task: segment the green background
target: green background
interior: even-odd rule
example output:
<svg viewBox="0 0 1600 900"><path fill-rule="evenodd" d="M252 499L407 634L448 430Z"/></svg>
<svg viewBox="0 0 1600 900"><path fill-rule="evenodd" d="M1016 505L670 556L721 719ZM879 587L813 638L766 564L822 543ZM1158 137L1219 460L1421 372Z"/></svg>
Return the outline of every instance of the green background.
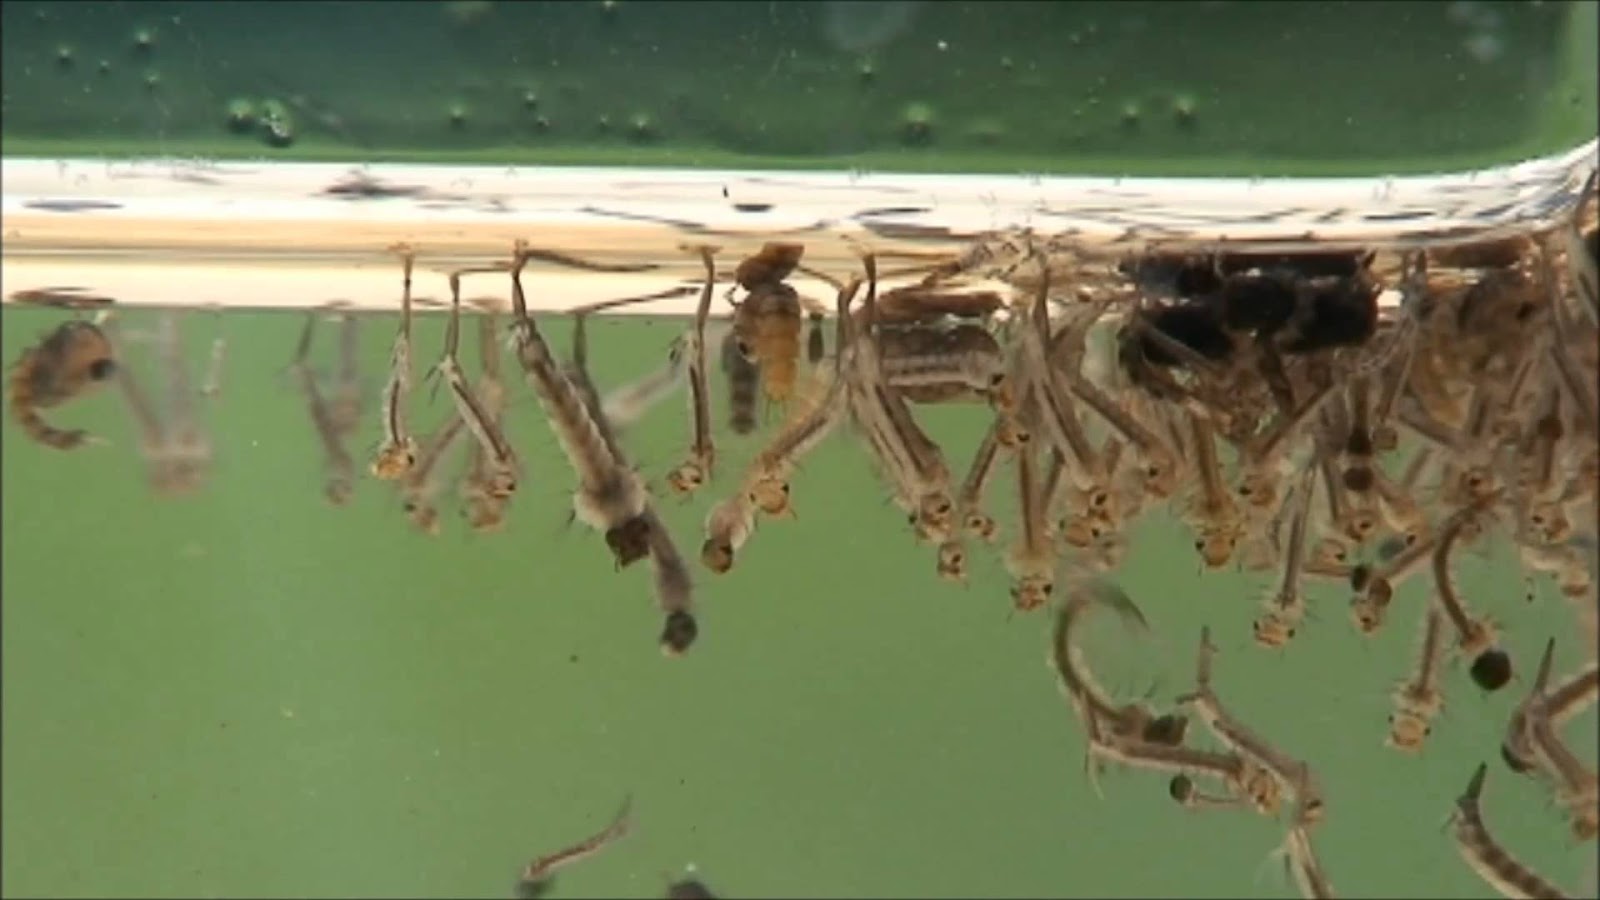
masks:
<svg viewBox="0 0 1600 900"><path fill-rule="evenodd" d="M333 510L321 499L321 455L304 406L282 371L302 320L297 315L229 315L225 394L213 412L218 458L210 491L184 500L155 500L145 483L128 417L111 390L59 411L57 421L107 435L114 445L58 454L4 429L4 892L8 895L506 896L520 864L600 827L628 790L636 796L637 834L557 882L559 896L659 896L664 875L692 862L724 896L1292 896L1293 888L1266 859L1281 835L1270 822L1242 813L1183 813L1166 798L1165 778L1110 772L1097 799L1081 774L1083 736L1046 668L1047 616L1011 616L999 559L979 552L966 590L936 581L931 551L915 546L852 437L835 436L796 480L798 521L764 525L729 576L699 575L701 639L686 659L662 659L645 567L618 574L593 534L561 528L572 480L528 390L517 384L510 430L528 466L506 533L469 537L446 506L447 531L435 540L410 532L391 489L364 477L351 507ZM1330 877L1344 896L1485 896L1488 892L1457 857L1442 823L1475 764L1492 761L1485 815L1507 846L1571 891L1584 885L1593 848L1574 846L1540 786L1511 776L1496 759L1500 730L1524 683L1484 698L1454 664L1445 677L1448 708L1420 760L1382 748L1389 687L1405 673L1427 587L1421 577L1401 588L1388 629L1370 642L1352 632L1341 586L1313 585L1313 620L1282 655L1252 646L1248 629L1269 578L1200 573L1188 533L1164 515L1143 520L1120 581L1144 606L1156 635L1141 642L1106 620L1092 623L1087 652L1113 690L1166 702L1186 687L1201 623L1217 631L1219 691L1243 718L1318 768L1331 810L1317 843ZM1570 613L1547 582L1528 606L1513 558L1499 549L1462 558L1459 577L1472 604L1506 623L1508 644L1525 670L1553 632L1563 673L1580 659ZM595 377L607 388L653 368L678 324L630 319L595 325ZM685 440L681 395L658 406L625 440L654 479L677 461ZM758 441L723 436L723 478L695 502L661 504L680 545L692 552L705 511ZM963 469L985 419L980 409L923 409L923 422ZM3 344L8 359L65 314L7 308ZM369 320L362 352L374 388L381 377L394 317ZM184 328L198 370L217 325L198 314ZM1567 729L1585 759L1595 757L1593 710ZM1012 482L1006 469L990 491L990 509L1007 526ZM420 326L419 366L431 359L441 336L437 317ZM418 396L416 422L430 428L449 408ZM158 384L144 346L127 357L151 388ZM356 451L364 456L377 439L376 411ZM148 332L154 320L134 312L123 325ZM550 340L565 343L566 322L551 320Z"/></svg>
<svg viewBox="0 0 1600 900"><path fill-rule="evenodd" d="M1565 149L1596 135L1596 3L1396 2L760 3L756 2L398 3L14 3L3 5L4 137L8 154L171 154L183 156L757 167L850 167L892 170L1270 175L1463 169ZM282 151L228 132L229 102L268 98L288 105L297 143Z"/></svg>

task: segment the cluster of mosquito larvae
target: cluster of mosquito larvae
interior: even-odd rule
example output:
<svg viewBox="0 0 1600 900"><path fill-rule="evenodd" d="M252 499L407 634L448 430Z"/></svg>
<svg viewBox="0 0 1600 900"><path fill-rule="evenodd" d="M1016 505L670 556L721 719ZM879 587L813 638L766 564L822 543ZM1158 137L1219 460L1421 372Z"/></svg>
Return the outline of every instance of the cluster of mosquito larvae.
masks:
<svg viewBox="0 0 1600 900"><path fill-rule="evenodd" d="M1197 690L1181 699L1227 751L1184 750L1185 718L1113 703L1099 691L1068 638L1073 617L1097 601L1142 624L1142 613L1099 579L1119 565L1136 515L1170 503L1193 530L1202 568L1271 572L1271 585L1250 637L1263 648L1284 649L1308 619L1307 588L1315 579L1348 586L1350 622L1367 637L1383 628L1398 587L1419 572L1429 581L1415 664L1396 687L1386 745L1405 753L1420 753L1443 707L1442 672L1454 655L1481 691L1498 691L1513 680L1512 659L1499 640L1499 625L1465 597L1453 573L1458 552L1497 533L1511 540L1530 577L1550 576L1575 617L1591 664L1556 689L1537 688L1512 725L1526 769L1544 774L1581 840L1595 838L1595 776L1555 737L1549 725L1593 698L1595 646L1596 350L1593 227L1581 238L1577 227L1479 244L1394 252L1149 255L1095 273L1090 262L1029 245L1008 266L979 273L1012 285L1010 303L949 287L949 266L905 287L881 290L876 257L863 252L861 272L838 284L835 362L744 474L736 490L708 516L704 564L724 573L755 531L756 517L791 515L791 483L804 457L843 421L863 440L916 539L935 548L938 575L959 581L965 573L965 539L996 540L996 522L983 510L984 488L1000 460L1013 461L1019 510L1008 562L1015 609L1031 611L1050 601L1060 572L1072 590L1059 615L1054 665L1090 739L1090 772L1107 761L1170 772L1172 797L1189 808L1243 805L1272 816L1287 802L1294 811L1281 852L1306 896L1331 896L1310 838L1324 810L1312 771L1231 720L1209 687L1210 635L1203 636ZM942 450L919 429L905 402L946 402L952 397L987 402L995 412L960 486L954 490ZM1122 314L1110 324L1112 361L1094 359L1094 331L1117 306ZM942 358L926 350L954 345L960 329L974 329L991 340L974 363L972 330ZM1384 291L1399 295L1395 313L1383 315Z"/></svg>
<svg viewBox="0 0 1600 900"><path fill-rule="evenodd" d="M457 443L468 449L462 512L476 531L500 528L525 472L506 430L498 300L477 317L481 370L470 380L460 358L463 278L509 280L510 351L571 469L573 519L601 535L618 571L648 559L668 653L683 653L698 635L689 568L654 509L651 487L627 457L618 432L682 382L689 396L684 454L663 479L676 496L721 488L706 516L699 560L711 573L727 574L750 546L760 519L794 517L793 486L808 455L842 429L858 440L941 580L965 582L970 544L1001 545L1015 611L1057 605L1052 667L1088 739L1089 776L1112 764L1167 773L1172 798L1187 808L1238 807L1274 817L1290 809L1281 855L1306 896L1332 896L1311 842L1326 807L1311 767L1243 726L1222 704L1212 684L1213 635L1202 632L1194 686L1166 713L1109 698L1072 640L1083 613L1104 606L1141 631L1145 615L1111 581L1141 515L1168 506L1191 528L1200 569L1261 572L1271 583L1250 631L1254 644L1281 651L1309 621L1308 587L1322 581L1349 590L1348 619L1362 636L1379 633L1408 579L1424 587L1414 661L1395 687L1386 745L1420 754L1443 709L1443 676L1453 656L1481 691L1502 690L1515 674L1496 622L1455 578L1459 555L1497 535L1509 539L1529 580L1549 577L1575 617L1587 663L1558 681L1551 647L1507 726L1501 757L1513 771L1545 781L1579 839L1596 838L1596 776L1563 742L1558 727L1594 700L1599 627L1594 580L1596 501L1600 483L1600 316L1592 181L1569 223L1516 237L1398 249L1277 251L1199 248L1118 256L1024 233L999 236L956 258L881 270L890 255L861 248L856 271L829 274L802 268L803 244L768 243L719 277L717 247L682 247L701 267L696 315L660 371L602 397L587 372L586 317L610 303L578 311L569 358L559 361L528 309L522 276L530 260L572 262L519 241L502 264L448 273L451 304L443 351L423 382L450 391L451 415L430 434L413 435L412 247L392 247L403 263L401 317L380 402L381 432L369 473L397 485L407 517L424 532L437 530L441 461ZM146 459L162 460L162 483L180 484L208 454L182 364L169 365L171 410L162 418L126 373L98 324L69 322L26 353L9 383L12 414L34 440L66 450L87 442L85 433L54 428L40 414L103 382L119 380L139 422ZM340 372L326 396L309 363L316 315L307 318L291 367L325 451L328 500L347 500L356 469L347 446L362 407L352 318L343 317ZM731 322L720 349L733 433L753 431L757 398L785 407L784 420L741 472L722 471L714 425L709 348L718 279L730 281ZM1480 769L1458 804L1455 837L1472 868L1507 896L1559 896L1490 839L1477 808L1487 771ZM917 421L914 406L979 403L992 413L963 473ZM1014 475L1016 515L1006 535L987 509L988 487L1006 462ZM832 306L801 296L787 279L799 270L833 286ZM1185 745L1191 716L1217 739L1215 751ZM181 362L172 319L157 336L166 358ZM832 352L822 322L834 314Z"/></svg>
<svg viewBox="0 0 1600 900"><path fill-rule="evenodd" d="M1142 637L1151 629L1143 611L1121 588L1104 576L1088 575L1073 579L1057 608L1048 664L1087 738L1085 770L1097 795L1101 793L1099 776L1108 764L1169 775L1168 792L1173 802L1188 810L1249 810L1279 821L1282 807L1289 804L1284 840L1276 854L1304 898L1328 898L1336 895L1314 849L1313 832L1325 817L1326 804L1312 767L1251 730L1224 705L1213 684L1214 647L1209 628L1202 628L1193 689L1177 698L1171 710L1160 713L1144 702L1122 703L1111 697L1096 677L1078 641L1086 616L1097 609L1112 612L1125 627ZM1557 729L1594 702L1600 675L1593 660L1558 682L1552 682L1554 639L1547 644L1529 695L1514 709L1500 753L1510 770L1543 781L1569 819L1574 839L1593 842L1600 810L1596 773L1563 740ZM1463 860L1491 887L1506 897L1539 898L1568 896L1516 858L1486 828L1479 805L1489 766L1480 765L1452 813L1453 836ZM1190 716L1198 719L1221 749L1202 749L1185 746Z"/></svg>
<svg viewBox="0 0 1600 900"><path fill-rule="evenodd" d="M839 284L837 346L804 400L709 516L703 560L716 573L729 570L760 517L789 515L791 482L803 459L842 421L852 423L917 539L935 548L937 574L959 582L966 575L966 540L997 541L999 529L984 508L985 490L1002 460L1014 464L1019 512L1007 560L1017 609L1036 609L1049 598L1058 568L1111 570L1126 553L1126 532L1139 514L1168 504L1191 526L1201 566L1274 573L1252 638L1264 647L1286 647L1307 619L1307 585L1316 579L1350 585L1350 620L1367 636L1383 627L1396 589L1417 572L1432 573L1443 632L1429 636L1396 721L1395 745L1415 749L1429 724L1438 653L1453 646L1484 689L1499 689L1513 674L1493 621L1472 609L1451 578L1453 556L1495 530L1511 536L1530 575L1551 575L1591 636L1594 630L1592 547L1597 462L1594 417L1595 329L1571 307L1592 257L1543 235L1479 246L1383 255L1399 305L1395 315L1379 315L1385 280L1378 252L1151 256L1097 273L1037 249L999 274L1016 287L1009 305L992 293L951 290L946 271L882 292L874 256L864 253L862 272ZM945 452L918 427L907 403L986 401L996 412L959 484L952 479Z"/></svg>
<svg viewBox="0 0 1600 900"><path fill-rule="evenodd" d="M1085 772L1097 794L1101 793L1100 774L1109 766L1156 772L1168 777L1168 796L1186 810L1247 810L1276 820L1288 805L1284 840L1278 851L1290 875L1306 897L1332 897L1332 889L1315 851L1311 835L1325 817L1326 807L1319 783L1309 764L1283 750L1249 728L1224 705L1212 683L1214 648L1209 628L1201 629L1193 688L1176 699L1172 710L1159 712L1143 702L1119 703L1101 686L1077 641L1086 616L1097 609L1113 612L1122 624L1142 636L1150 627L1143 611L1121 588L1103 575L1087 574L1070 580L1056 609L1051 649L1047 662L1087 738ZM1190 717L1197 719L1218 745L1216 750L1188 746Z"/></svg>
<svg viewBox="0 0 1600 900"><path fill-rule="evenodd" d="M509 393L502 379L495 302L478 318L481 371L475 383L469 379L460 360L462 281L467 276L497 275L510 278L510 349L525 381L537 399L578 483L572 497L573 518L601 534L618 570L647 559L653 571L656 598L666 618L659 644L671 656L687 651L699 632L692 610L693 585L685 562L655 511L646 482L628 460L616 436L617 424L607 414L608 401L598 395L587 370L586 332L580 315L571 359L563 363L556 358L527 307L521 275L530 259L550 256L519 240L506 263L449 272L450 310L442 354L425 378L449 391L453 412L435 431L419 440L410 430L408 413L413 385L411 319L415 250L403 244L392 248L403 263L401 314L381 403L382 436L369 466L372 476L397 483L406 515L423 531L438 529L437 498L442 480L437 467L455 442L466 441L470 455L462 486L463 515L476 532L499 529L524 472L521 460L504 427ZM329 450L330 469L340 470L329 433L312 412ZM612 406L625 406L626 398L618 397Z"/></svg>

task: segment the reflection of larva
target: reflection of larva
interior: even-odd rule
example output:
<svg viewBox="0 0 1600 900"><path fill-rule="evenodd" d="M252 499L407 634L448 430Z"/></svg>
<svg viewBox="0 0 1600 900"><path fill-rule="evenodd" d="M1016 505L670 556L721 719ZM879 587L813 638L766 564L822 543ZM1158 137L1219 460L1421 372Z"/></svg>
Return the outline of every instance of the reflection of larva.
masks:
<svg viewBox="0 0 1600 900"><path fill-rule="evenodd" d="M117 369L112 343L98 326L88 321L74 320L61 324L37 345L25 351L15 366L10 378L8 393L12 416L31 438L47 446L62 450L74 449L90 439L84 430L56 428L44 420L39 411L63 405L109 379Z"/></svg>

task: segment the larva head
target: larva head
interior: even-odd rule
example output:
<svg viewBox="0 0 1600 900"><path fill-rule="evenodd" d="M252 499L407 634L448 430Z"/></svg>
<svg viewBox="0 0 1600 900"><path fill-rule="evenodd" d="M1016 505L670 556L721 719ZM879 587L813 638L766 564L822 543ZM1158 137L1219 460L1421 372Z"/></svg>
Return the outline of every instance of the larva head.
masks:
<svg viewBox="0 0 1600 900"><path fill-rule="evenodd" d="M1144 489L1147 495L1158 500L1164 500L1171 497L1177 488L1179 467L1175 460L1164 455L1147 461L1143 469Z"/></svg>
<svg viewBox="0 0 1600 900"><path fill-rule="evenodd" d="M964 527L968 534L987 543L993 543L997 533L997 525L994 519L984 512L974 510L968 512L965 518Z"/></svg>
<svg viewBox="0 0 1600 900"><path fill-rule="evenodd" d="M1320 823L1325 819L1326 811L1325 803L1320 796L1308 796L1302 798L1299 816L1300 824L1304 827L1309 827Z"/></svg>
<svg viewBox="0 0 1600 900"><path fill-rule="evenodd" d="M1266 769L1253 764L1247 764L1242 781L1243 792L1255 810L1268 817L1276 817L1281 806L1282 792L1278 782Z"/></svg>
<svg viewBox="0 0 1600 900"><path fill-rule="evenodd" d="M408 439L399 443L387 444L380 448L371 465L371 473L381 480L398 480L412 470L416 461L416 447L412 440Z"/></svg>
<svg viewBox="0 0 1600 900"><path fill-rule="evenodd" d="M1401 752L1413 755L1420 754L1427 739L1431 734L1431 725L1428 720L1406 711L1402 710L1391 714L1389 718L1389 731L1385 739L1385 745Z"/></svg>
<svg viewBox="0 0 1600 900"><path fill-rule="evenodd" d="M1349 542L1341 537L1329 536L1318 540L1312 549L1309 560L1312 565L1318 565L1326 567L1336 567L1345 565L1349 557Z"/></svg>
<svg viewBox="0 0 1600 900"><path fill-rule="evenodd" d="M1426 521L1420 519L1408 525L1398 533L1404 547L1410 547L1430 536L1430 526Z"/></svg>
<svg viewBox="0 0 1600 900"><path fill-rule="evenodd" d="M1040 608L1048 602L1053 592L1053 581L1047 576L1028 575L1017 579L1010 591L1014 607L1017 611L1026 612Z"/></svg>
<svg viewBox="0 0 1600 900"><path fill-rule="evenodd" d="M487 480L485 487L486 492L489 497L496 500L507 500L515 493L517 486L517 479L515 474L508 470L502 469L493 473Z"/></svg>
<svg viewBox="0 0 1600 900"><path fill-rule="evenodd" d="M1215 570L1226 566L1232 559L1239 537L1237 530L1230 528L1205 528L1194 543L1195 548L1207 568Z"/></svg>
<svg viewBox="0 0 1600 900"><path fill-rule="evenodd" d="M1267 649L1281 649L1296 636L1296 629L1274 608L1262 613L1252 624L1252 636L1256 644Z"/></svg>
<svg viewBox="0 0 1600 900"><path fill-rule="evenodd" d="M961 543L954 541L949 541L939 545L937 553L937 573L942 580L960 584L965 583L967 575L966 558L965 550Z"/></svg>
<svg viewBox="0 0 1600 900"><path fill-rule="evenodd" d="M1386 605L1379 605L1372 602L1367 595L1360 595L1351 603L1351 619L1358 632L1364 636L1373 636L1382 628L1386 620Z"/></svg>
<svg viewBox="0 0 1600 900"><path fill-rule="evenodd" d="M1466 498L1470 502L1475 502L1487 499L1496 490L1496 481L1492 472L1483 467L1475 466L1468 469L1460 475L1459 485Z"/></svg>
<svg viewBox="0 0 1600 900"><path fill-rule="evenodd" d="M1244 472L1237 483L1236 492L1245 503L1257 510L1271 510L1277 501L1278 489L1276 473L1252 469Z"/></svg>
<svg viewBox="0 0 1600 900"><path fill-rule="evenodd" d="M786 515L791 511L789 483L785 480L774 478L762 478L755 481L749 488L750 498L761 512L769 516L778 517Z"/></svg>
<svg viewBox="0 0 1600 900"><path fill-rule="evenodd" d="M704 474L700 465L693 461L683 463L668 474L667 481L670 488L676 495L685 496L698 490L704 484Z"/></svg>
<svg viewBox="0 0 1600 900"><path fill-rule="evenodd" d="M1565 543L1571 538L1573 530L1570 520L1559 503L1541 502L1530 506L1527 515L1527 526L1546 543L1553 544Z"/></svg>
<svg viewBox="0 0 1600 900"><path fill-rule="evenodd" d="M948 494L942 491L934 491L919 498L917 516L919 527L927 539L941 541L948 539L953 529L954 506Z"/></svg>
<svg viewBox="0 0 1600 900"><path fill-rule="evenodd" d="M1375 533L1379 525L1380 518L1375 511L1369 508L1358 508L1351 510L1344 524L1344 535L1357 544L1363 544Z"/></svg>
<svg viewBox="0 0 1600 900"><path fill-rule="evenodd" d="M642 516L637 516L617 526L609 529L604 533L605 543L612 552L617 566L624 568L646 557L649 553L649 545L651 534L651 527L647 519Z"/></svg>
<svg viewBox="0 0 1600 900"><path fill-rule="evenodd" d="M1011 450L1015 450L1027 446L1031 440L1031 432L1013 415L1002 415L995 434L996 440L1001 446Z"/></svg>
<svg viewBox="0 0 1600 900"><path fill-rule="evenodd" d="M1064 542L1073 547L1081 549L1090 547L1107 532L1102 524L1093 517L1081 513L1076 515L1065 517L1060 521L1058 527Z"/></svg>
<svg viewBox="0 0 1600 900"><path fill-rule="evenodd" d="M696 640L698 633L698 625L692 614L685 610L678 610L668 614L665 620L659 643L663 654L669 657L677 657L685 653Z"/></svg>
<svg viewBox="0 0 1600 900"><path fill-rule="evenodd" d="M701 562L710 571L716 574L724 574L732 568L734 561L734 551L730 541L713 538L709 538L703 542L701 550Z"/></svg>

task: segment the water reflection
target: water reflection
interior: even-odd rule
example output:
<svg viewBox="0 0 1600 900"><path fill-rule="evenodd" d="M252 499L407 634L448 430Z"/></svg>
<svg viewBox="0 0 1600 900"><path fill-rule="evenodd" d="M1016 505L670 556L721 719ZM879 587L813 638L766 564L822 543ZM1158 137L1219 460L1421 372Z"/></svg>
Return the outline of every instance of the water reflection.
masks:
<svg viewBox="0 0 1600 900"><path fill-rule="evenodd" d="M828 639L865 653L916 631L894 615L940 618L938 594L964 589L975 606L914 642L921 669L962 644L952 629L1045 613L1056 617L1050 664L1085 740L1092 789L1107 796L1086 819L1137 789L1100 786L1111 769L1149 769L1170 778L1163 796L1198 816L1250 809L1269 820L1292 878L1306 896L1384 890L1337 828L1342 809L1384 810L1380 762L1356 774L1335 756L1348 752L1449 753L1417 816L1455 815L1454 841L1473 872L1508 896L1560 858L1529 829L1483 828L1520 774L1539 774L1577 841L1596 838L1594 745L1562 726L1595 699L1596 300L1594 203L1571 228L1428 251L1385 247L1261 253L1166 251L1097 267L1028 237L1008 237L963 260L900 265L864 252L855 271L807 273L836 287L835 297L804 297L788 278L806 267L802 245L770 243L736 259L707 247L683 248L704 266L698 319L621 326L587 308L570 321L528 312L525 295L541 290L532 247L519 243L497 264L448 274L451 313L431 375L412 371L436 321L410 318L414 250L394 266L394 301L405 309L386 369L366 369L359 332L392 327L391 317L328 308L294 320L230 316L227 334L251 333L243 363L219 327L189 312L123 313L53 333L13 379L12 414L44 448L69 449L33 413L72 417L86 358L60 350L68 334L98 334L116 343L115 377L151 491L163 498L269 477L271 503L318 494L337 507L380 496L383 513L351 508L338 526L310 525L269 562L242 548L223 563L227 578L274 577L265 568L301 565L318 578L361 561L343 589L415 592L474 605L485 588L544 604L548 593L640 593L631 565L646 561L662 623L655 640L670 655L784 654L783 679L826 678ZM1366 707L1370 677L1322 687L1314 713L1296 709L1303 684L1247 661L1245 652L1302 653L1300 632L1340 629L1329 594L1344 594L1353 629L1377 644L1403 588L1419 588L1415 646L1398 666L1370 655L1359 666L1396 683L1387 735ZM519 518L536 523L561 507L604 542L615 574L583 546L590 538L538 524L507 535L512 550L396 550L402 518L424 536L492 532ZM1109 608L1128 630L1119 655L1175 689L1142 697L1092 667L1077 629L1089 608ZM1512 610L1457 573L1499 547L1531 584L1554 583L1565 609ZM636 744L700 742L681 716L709 721L682 682L650 672L672 688L652 698L669 711ZM1160 580L1129 561L1145 536L1182 524L1194 557L1163 549ZM1442 719L1447 691L1471 696L1457 671L1494 701L1490 724ZM591 611L581 613L620 630L622 653L638 653L639 610ZM1343 646L1300 675L1339 682L1365 651ZM1264 582L1269 588L1246 631L1223 595ZM294 432L254 410L277 390L299 399ZM14 441L7 481L58 462ZM795 609L821 592L845 600L798 632ZM565 715L606 717L635 706L614 697L595 705L559 700ZM399 552L432 569L423 582L378 572ZM1166 811L1144 806L1116 821L1130 840ZM1496 757L1500 741L1511 772L1486 777L1454 762ZM7 505L7 529L39 508L26 486ZM873 597L892 589L911 601L874 624ZM873 705L866 726L935 714ZM1536 669L1510 643L1524 649L1562 632ZM335 351L315 353L325 319L339 327ZM867 460L876 482L854 476L841 453ZM461 523L437 511L454 482ZM719 665L713 679L771 678ZM1235 871L1215 878L1218 891L1245 889ZM55 395L39 392L39 373L63 376ZM1107 890L1156 883L1118 873ZM671 829L669 817L645 814L640 829ZM504 569L463 575L497 552ZM1201 826L1189 821L1160 833L1179 840ZM198 331L211 335L204 355L184 343ZM657 406L683 389L688 412ZM551 835L577 817L552 809ZM805 766L779 751L769 766ZM1436 890L1472 890L1443 875ZM139 355L162 377L143 382ZM414 600L382 615L419 614ZM411 435L411 416L435 422ZM1148 649L1159 626L1165 653ZM873 695L871 679L846 690Z"/></svg>

